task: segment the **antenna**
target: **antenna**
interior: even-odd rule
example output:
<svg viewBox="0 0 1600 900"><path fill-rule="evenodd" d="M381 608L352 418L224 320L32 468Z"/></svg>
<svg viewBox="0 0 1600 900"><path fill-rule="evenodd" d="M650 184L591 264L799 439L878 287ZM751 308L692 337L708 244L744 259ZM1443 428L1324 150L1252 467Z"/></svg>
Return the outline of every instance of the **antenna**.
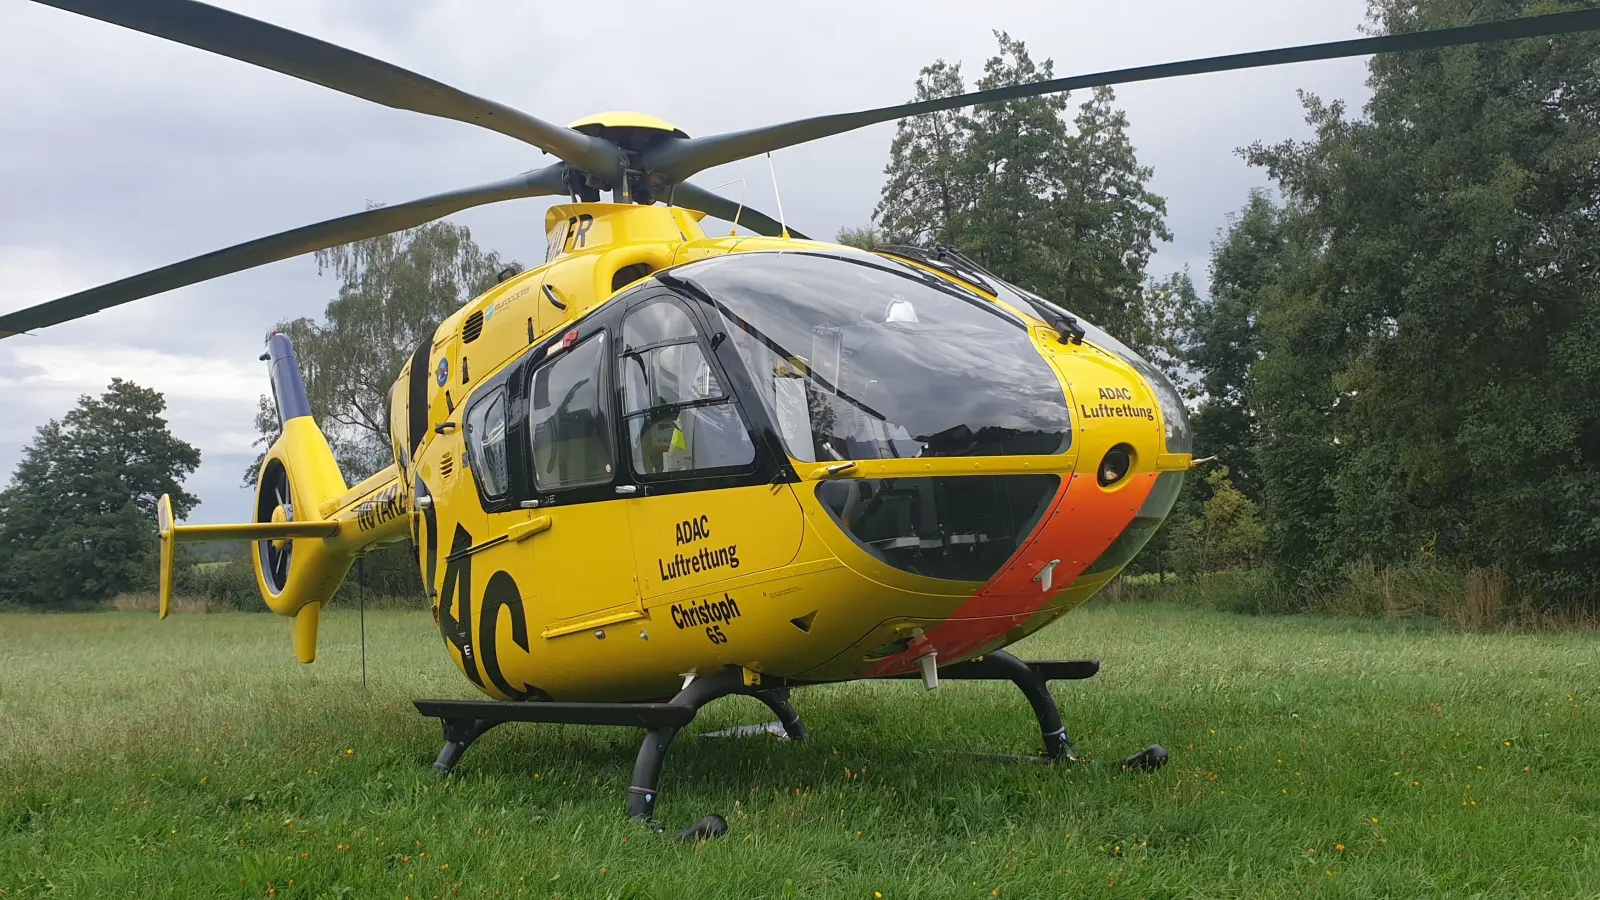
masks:
<svg viewBox="0 0 1600 900"><path fill-rule="evenodd" d="M741 184L741 198L733 222L734 230L730 232L730 236L735 235L738 225L738 221L744 207L747 195L747 184L743 178L739 178L730 180L714 186L711 190L715 191L735 183Z"/></svg>
<svg viewBox="0 0 1600 900"><path fill-rule="evenodd" d="M771 151L766 154L769 167L769 172L773 185L775 199L779 214L780 229L783 239L788 240L790 236L787 230L784 212L779 191Z"/></svg>
<svg viewBox="0 0 1600 900"><path fill-rule="evenodd" d="M364 610L366 588L364 567L365 553L357 559L358 571L358 601L360 613L360 652L363 690L367 690L367 671Z"/></svg>

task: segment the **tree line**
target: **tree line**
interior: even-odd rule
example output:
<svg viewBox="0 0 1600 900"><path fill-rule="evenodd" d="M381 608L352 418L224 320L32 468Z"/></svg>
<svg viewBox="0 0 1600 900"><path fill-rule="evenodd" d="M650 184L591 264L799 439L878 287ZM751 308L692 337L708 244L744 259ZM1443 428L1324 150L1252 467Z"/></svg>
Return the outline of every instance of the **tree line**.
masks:
<svg viewBox="0 0 1600 900"><path fill-rule="evenodd" d="M1381 57L1368 64L1372 98L1361 110L1302 94L1310 140L1252 144L1238 151L1271 185L1243 196L1214 241L1204 296L1185 271L1157 278L1148 269L1158 243L1169 239L1164 199L1152 191L1111 89L1021 100L906 119L898 125L870 226L841 231L840 241L858 246L945 244L1105 328L1164 368L1189 395L1197 453L1219 461L1191 475L1175 514L1132 568L1199 579L1209 572L1251 570L1287 610L1340 590L1359 574L1421 567L1504 584L1526 603L1568 609L1594 608L1600 577L1600 333L1600 38L1590 34ZM382 419L388 388L411 351L444 318L515 264L477 246L465 228L438 223L317 254L340 285L322 318L279 323L296 340L314 410L352 481L389 463ZM71 449L118 402L160 414L160 395L117 381L109 393L42 429L0 500L0 592L12 601L101 595L139 583L144 562L84 563L151 537L146 506L167 490L184 512L196 501L180 490L199 453L177 440L148 456L161 479L118 475L119 455ZM1568 0L1371 0L1372 28L1389 32L1446 27L1583 5ZM972 87L983 89L1053 78L1053 62L1034 60L1023 42L997 32L997 49ZM368 561L378 591L421 592L407 551L383 550ZM968 91L961 64L937 60L918 74L916 100ZM264 443L274 438L276 419L264 396L258 423ZM79 501L100 489L109 500Z"/></svg>

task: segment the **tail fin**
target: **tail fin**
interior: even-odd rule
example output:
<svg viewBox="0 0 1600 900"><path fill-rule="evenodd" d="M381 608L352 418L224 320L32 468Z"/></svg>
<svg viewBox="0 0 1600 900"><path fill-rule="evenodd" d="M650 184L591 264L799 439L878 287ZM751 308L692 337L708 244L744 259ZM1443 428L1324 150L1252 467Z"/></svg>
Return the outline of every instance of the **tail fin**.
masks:
<svg viewBox="0 0 1600 900"><path fill-rule="evenodd" d="M164 496L158 506L158 528L161 539L160 609L164 618L170 609L176 543L249 540L259 588L268 607L280 615L295 617L291 635L297 659L306 664L315 659L320 611L338 588L356 557L372 545L402 540L409 534L411 503L402 473L394 465L348 490L326 439L316 425L288 336L274 333L262 358L270 362L272 385L283 431L265 455L258 477L255 521L243 524L186 526L175 524L169 499Z"/></svg>

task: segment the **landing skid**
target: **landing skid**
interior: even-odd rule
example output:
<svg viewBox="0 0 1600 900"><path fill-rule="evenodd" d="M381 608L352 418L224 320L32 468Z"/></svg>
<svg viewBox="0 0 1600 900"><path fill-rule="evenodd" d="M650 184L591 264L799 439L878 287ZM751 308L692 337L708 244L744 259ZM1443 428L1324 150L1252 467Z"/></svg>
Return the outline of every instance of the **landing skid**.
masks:
<svg viewBox="0 0 1600 900"><path fill-rule="evenodd" d="M691 723L701 708L722 697L744 694L762 702L775 714L786 737L797 741L807 739L807 729L789 701L791 689L808 683L768 678L750 685L742 668L728 668L709 676L693 679L669 701L649 703L502 702L498 701L414 700L420 714L440 720L446 741L433 766L441 776L450 774L473 741L506 721L638 727L646 728L627 796L627 812L632 818L649 824L659 797L659 783L666 755L679 731ZM937 670L940 680L1009 680L1023 692L1038 720L1044 747L1043 756L1027 758L1045 762L1077 762L1077 756L1047 685L1050 681L1087 679L1099 672L1098 660L1025 662L1002 650ZM1157 744L1121 761L1123 767L1153 772L1167 762L1167 751ZM678 839L706 839L726 833L726 820L713 814L677 834ZM906 679L922 677L916 673L891 678Z"/></svg>
<svg viewBox="0 0 1600 900"><path fill-rule="evenodd" d="M942 680L1009 680L1024 694L1039 721L1045 752L1039 757L988 755L984 758L999 760L1077 763L1079 759L1061 720L1058 706L1048 688L1048 682L1060 680L1083 680L1095 676L1100 668L1099 660L1043 661L1024 661L1006 651L997 651L978 658L939 669L938 678ZM1160 745L1152 745L1120 762L1121 767L1152 772L1164 766L1168 760L1168 752ZM914 672L890 677L897 680L913 680L923 677Z"/></svg>

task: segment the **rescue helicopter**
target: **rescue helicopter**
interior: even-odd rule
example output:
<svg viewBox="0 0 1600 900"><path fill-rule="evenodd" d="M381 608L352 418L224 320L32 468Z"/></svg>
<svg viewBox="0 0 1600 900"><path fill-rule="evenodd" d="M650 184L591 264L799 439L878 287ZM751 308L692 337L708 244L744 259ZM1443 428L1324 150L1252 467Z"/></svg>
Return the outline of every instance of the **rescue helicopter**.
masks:
<svg viewBox="0 0 1600 900"><path fill-rule="evenodd" d="M264 602L290 623L292 650L302 663L316 659L319 616L358 557L381 545L411 541L446 652L487 701L416 700L418 711L441 721L446 742L434 767L447 775L476 737L504 722L554 722L647 728L625 804L633 818L652 819L666 750L703 705L730 694L752 695L771 709L791 739L807 733L789 698L793 688L863 679L999 679L1018 685L1038 718L1047 761L1078 759L1047 683L1095 675L1098 661L1023 661L1003 649L1080 606L1122 570L1164 521L1195 458L1183 401L1167 377L1131 349L1053 300L1008 282L952 248L889 247L872 253L820 241L686 180L715 166L907 116L1101 85L1600 29L1597 9L1121 69L698 137L647 114L608 111L562 127L351 50L193 0L36 0L47 5L253 64L393 108L462 121L524 142L558 161L510 178L306 225L0 316L0 337L67 322L120 304L312 251L420 225L471 207L528 197L566 197L546 214L547 262L505 279L440 323L399 372L386 407L393 464L351 487L314 420L289 338L273 333L263 354L282 430L261 463L253 522L227 525L179 525L165 497L159 506L161 616L168 613L177 543L248 540ZM701 224L707 215L744 225L756 235L712 236ZM1123 761L1153 771L1168 757L1157 744ZM704 837L727 829L711 815L683 833Z"/></svg>

